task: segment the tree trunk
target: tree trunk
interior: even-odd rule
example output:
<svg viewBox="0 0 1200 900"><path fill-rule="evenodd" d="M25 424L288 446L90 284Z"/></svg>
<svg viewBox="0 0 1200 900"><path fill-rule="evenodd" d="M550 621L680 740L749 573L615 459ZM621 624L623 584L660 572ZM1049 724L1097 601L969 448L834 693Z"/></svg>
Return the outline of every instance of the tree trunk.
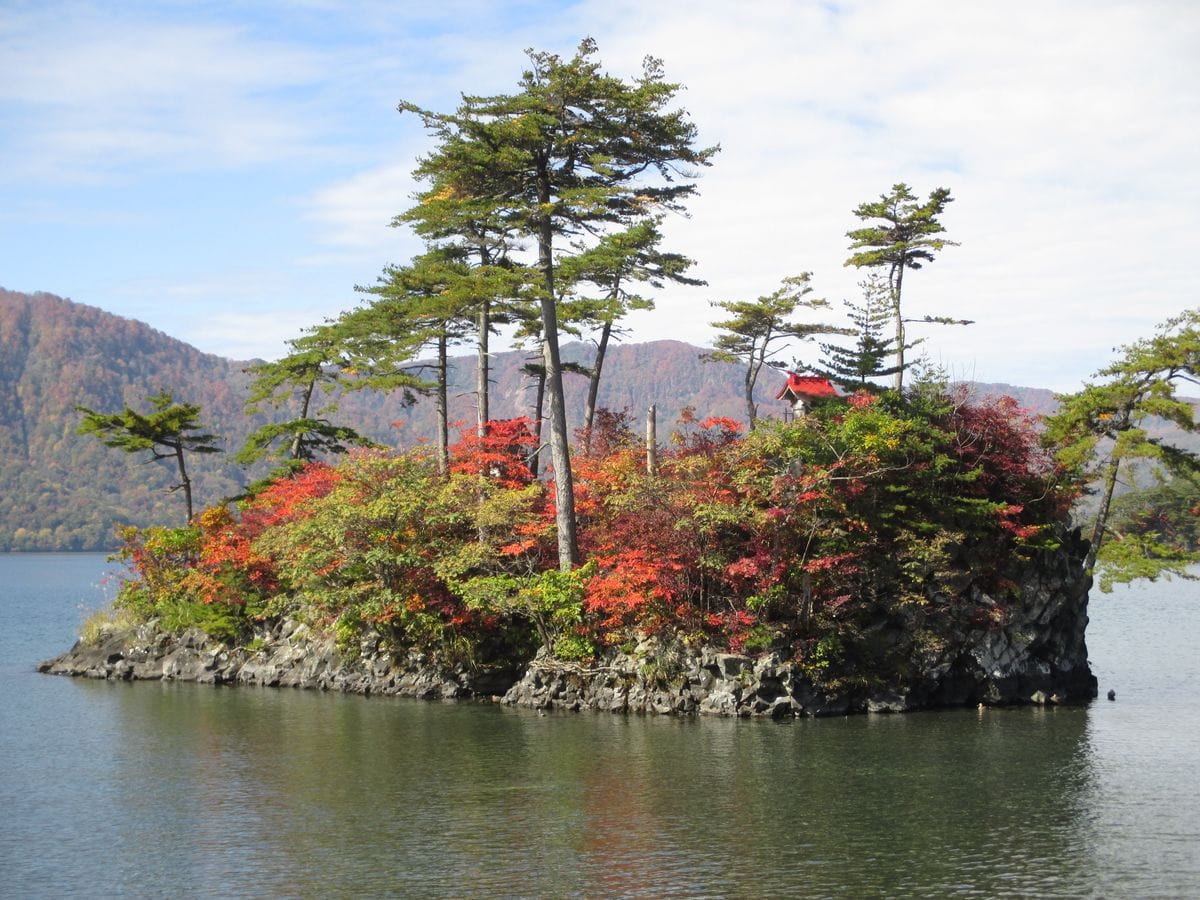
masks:
<svg viewBox="0 0 1200 900"><path fill-rule="evenodd" d="M584 426L587 443L586 449L590 450L591 430L593 426L599 385L607 347L610 338L613 325L612 318L604 321L597 347L597 353L591 370L585 408Z"/></svg>
<svg viewBox="0 0 1200 900"><path fill-rule="evenodd" d="M437 468L439 474L445 475L449 468L448 447L448 393L447 386L448 374L447 341L445 333L438 337L437 352L437 433L436 438Z"/></svg>
<svg viewBox="0 0 1200 900"><path fill-rule="evenodd" d="M1085 571L1089 573L1093 571L1103 539L1110 506L1118 479L1118 475L1121 459L1114 458L1110 460L1106 474L1102 497L1090 539L1090 544L1084 564Z"/></svg>
<svg viewBox="0 0 1200 900"><path fill-rule="evenodd" d="M550 435L551 462L554 469L556 524L559 562L561 571L571 571L576 563L576 524L574 508L573 483L570 461L561 366L557 337L556 304L550 296L542 300L542 311L545 333L543 354Z"/></svg>
<svg viewBox="0 0 1200 900"><path fill-rule="evenodd" d="M186 470L182 442L176 442L173 446L180 478L180 485L184 493L187 516L186 524L190 526L194 519L192 489L190 479Z"/></svg>
<svg viewBox="0 0 1200 900"><path fill-rule="evenodd" d="M537 370L533 422L534 446L529 465L533 477L537 480L539 473L543 431L543 409L545 393L545 367L539 364Z"/></svg>
<svg viewBox="0 0 1200 900"><path fill-rule="evenodd" d="M645 448L646 458L646 473L651 476L656 475L657 465L656 405L652 404L647 410Z"/></svg>
<svg viewBox="0 0 1200 900"><path fill-rule="evenodd" d="M901 308L901 294L904 266L904 258L902 257L896 274L893 280L892 302L896 333L896 352L897 368L894 386L898 394L902 391L905 368L905 334L904 323Z"/></svg>
<svg viewBox="0 0 1200 900"><path fill-rule="evenodd" d="M308 383L304 392L300 414L300 419L307 419L309 415L310 405L316 382L316 376L314 376ZM302 436L299 432L293 436L293 440L289 449L289 457L293 460L301 459L302 447Z"/></svg>
<svg viewBox="0 0 1200 900"><path fill-rule="evenodd" d="M749 358L747 369L744 381L744 399L746 407L748 430L754 430L757 412L753 397L754 389L759 372L764 361L758 358L759 349L752 348ZM764 342L762 349L765 358L766 347Z"/></svg>
<svg viewBox="0 0 1200 900"><path fill-rule="evenodd" d="M557 313L552 249L553 229L549 214L543 216L539 224L538 240L539 264L543 271L545 290L541 300L544 338L543 357L549 406L550 445L556 492L555 504L558 551L560 569L566 573L574 569L577 559L576 522L565 408L565 401L558 341ZM547 175L543 173L539 179L539 200L545 210L551 201Z"/></svg>
<svg viewBox="0 0 1200 900"><path fill-rule="evenodd" d="M481 304L478 317L477 408L477 435L482 438L486 436L487 424L490 419L489 402L489 356L490 304L485 298Z"/></svg>

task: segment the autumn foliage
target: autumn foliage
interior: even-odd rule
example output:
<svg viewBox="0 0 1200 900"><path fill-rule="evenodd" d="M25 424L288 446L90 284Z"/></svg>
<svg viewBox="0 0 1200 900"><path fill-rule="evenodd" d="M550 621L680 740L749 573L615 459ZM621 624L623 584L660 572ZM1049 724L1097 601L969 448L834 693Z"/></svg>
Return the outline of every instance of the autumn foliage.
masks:
<svg viewBox="0 0 1200 900"><path fill-rule="evenodd" d="M885 670L894 657L945 640L954 629L1000 623L1017 589L1008 577L1013 559L1051 547L1071 497L1039 441L1035 423L1007 399L976 402L936 393L907 397L863 393L832 402L794 423L763 422L748 435L737 421L683 414L652 475L623 414L604 411L573 461L582 566L569 574L556 570L553 485L534 478L528 465L533 439L527 421L492 422L483 438L468 431L453 448L446 476L424 452L354 451L334 468L315 462L237 505L206 510L192 529L129 532L125 552L133 571L122 600L149 615L183 603L219 609L226 629L259 618L290 616L351 635L374 629L401 644L462 659L500 651L529 654L540 643L562 657L586 659L654 633L750 653L773 649L809 665L812 671ZM872 636L881 622L901 626L906 646L875 647Z"/></svg>

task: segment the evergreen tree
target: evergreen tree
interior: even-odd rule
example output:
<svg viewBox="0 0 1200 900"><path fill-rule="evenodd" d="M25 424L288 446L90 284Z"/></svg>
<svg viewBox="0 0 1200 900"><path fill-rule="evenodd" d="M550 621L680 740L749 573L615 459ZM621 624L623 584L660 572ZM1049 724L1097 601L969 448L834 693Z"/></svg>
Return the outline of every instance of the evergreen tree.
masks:
<svg viewBox="0 0 1200 900"><path fill-rule="evenodd" d="M757 408L753 398L754 389L763 366L781 368L786 364L771 358L783 350L783 342L807 339L816 334L836 332L832 326L806 323L791 320L798 308L821 309L829 306L825 299L809 298L811 273L805 273L783 279L782 286L774 292L751 301L723 301L712 304L730 313L730 318L711 323L713 327L723 330L714 343L714 350L703 357L708 361L745 363L744 394L748 424L753 429L757 416Z"/></svg>
<svg viewBox="0 0 1200 900"><path fill-rule="evenodd" d="M894 332L893 350L895 357L895 390L901 391L906 368L905 353L912 345L907 342L905 325L912 322L967 325L971 321L950 318L927 316L917 319L905 318L902 311L902 294L905 269L919 269L945 247L958 245L940 236L945 230L938 218L952 199L949 189L939 188L930 193L928 202L921 204L905 182L893 186L891 194L882 194L878 201L863 203L854 210L854 216L865 222L879 220L872 224L847 232L853 253L844 264L862 268L881 268L886 270Z"/></svg>
<svg viewBox="0 0 1200 900"><path fill-rule="evenodd" d="M573 568L577 557L576 525L559 347L559 290L556 280L557 255L566 249L561 239L564 235L619 230L665 211L679 210L695 190L694 183L680 179L680 166L708 165L717 148L696 149L696 131L683 110L668 109L680 87L665 80L660 60L646 58L641 75L629 82L600 72L595 42L586 38L569 61L545 52L529 51L530 67L522 76L517 94L483 97L465 95L455 114L433 113L404 101L399 109L418 114L440 145L416 171L419 178L447 187L446 202L463 208L485 203L493 219L536 242L551 453L554 467L559 562L564 571Z"/></svg>
<svg viewBox="0 0 1200 900"><path fill-rule="evenodd" d="M371 303L343 315L337 324L348 365L357 376L355 386L389 390L402 389L411 402L416 393L434 392L437 403L436 454L439 472L448 470L448 347L464 339L474 322L480 284L454 249L434 249L414 259L410 266L389 266L374 287L359 289L378 298ZM430 365L419 360L420 354L430 348L435 352L435 361ZM420 375L432 367L434 379L431 383Z"/></svg>
<svg viewBox="0 0 1200 900"><path fill-rule="evenodd" d="M1178 382L1196 383L1200 362L1200 310L1190 310L1161 324L1153 336L1123 347L1118 361L1096 373L1106 381L1087 384L1077 393L1058 396L1060 409L1047 419L1047 439L1058 447L1058 461L1085 481L1100 479L1100 502L1091 531L1091 545L1085 565L1089 571L1101 562L1102 589L1115 582L1167 573L1187 577L1187 567L1195 561L1193 553L1174 553L1168 543L1143 539L1127 543L1123 535L1110 530L1110 512L1117 485L1135 463L1149 464L1156 472L1190 476L1200 475L1200 460L1194 454L1151 437L1148 428L1155 419L1168 421L1187 433L1200 430L1191 403L1176 396Z"/></svg>
<svg viewBox="0 0 1200 900"><path fill-rule="evenodd" d="M560 276L578 294L587 283L596 288L601 296L579 298L571 303L572 317L598 329L596 357L590 370L583 425L585 436L590 434L594 421L599 387L609 341L620 334L619 321L632 311L654 309L654 300L631 292L633 286L641 283L659 289L668 281L680 284L701 285L705 282L684 275L694 262L679 254L659 250L661 217L636 223L626 230L606 235L594 246L576 245L577 255L565 258L560 264Z"/></svg>
<svg viewBox="0 0 1200 900"><path fill-rule="evenodd" d="M873 273L861 284L863 300L859 304L843 301L854 328L849 332L857 339L852 347L828 343L819 344L824 357L820 371L841 387L851 390L872 387L872 379L895 375L899 370L897 366L887 364L887 360L895 356L894 339L883 336L885 329L892 320L892 310L888 286L878 274Z"/></svg>
<svg viewBox="0 0 1200 900"><path fill-rule="evenodd" d="M416 232L433 246L456 254L472 268L472 275L477 281L475 306L477 434L483 438L490 416L490 338L497 326L528 315L527 308L536 299L528 296L527 285L537 281L536 272L516 264L510 256L517 239L511 225L506 222L503 205L490 197L472 195L470 175L455 167L452 149L448 146L423 158L415 174L430 181L430 187L419 194L417 205L394 218L392 226L411 224Z"/></svg>
<svg viewBox="0 0 1200 900"><path fill-rule="evenodd" d="M201 431L205 427L198 423L200 408L191 404L175 403L171 393L161 392L147 398L153 410L145 415L127 406L121 413L101 413L83 406L75 407L84 416L77 433L94 435L107 446L131 453L150 451L153 460L174 459L180 482L170 490L182 489L185 500L188 525L192 523L194 512L191 480L185 464L185 452L204 454L223 452L216 446L217 436Z"/></svg>
<svg viewBox="0 0 1200 900"><path fill-rule="evenodd" d="M279 458L282 471L293 470L325 453L343 454L350 445L367 446L372 442L351 428L333 424L326 416L336 411L336 401L317 407L318 392L329 393L341 385L344 375L338 363L341 349L333 328L325 325L313 328L306 334L287 343L292 350L279 360L250 366L247 371L255 376L246 404L246 411L249 416L261 412L264 404L278 408L290 402L298 403L297 417L280 422L268 422L251 433L235 459L246 466L269 456Z"/></svg>

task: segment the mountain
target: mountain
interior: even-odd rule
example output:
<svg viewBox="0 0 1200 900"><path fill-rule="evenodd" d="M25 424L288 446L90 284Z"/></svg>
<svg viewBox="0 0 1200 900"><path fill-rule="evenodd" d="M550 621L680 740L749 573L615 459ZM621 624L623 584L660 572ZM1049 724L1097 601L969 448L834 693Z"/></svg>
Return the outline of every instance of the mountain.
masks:
<svg viewBox="0 0 1200 900"><path fill-rule="evenodd" d="M204 353L145 324L46 293L25 294L0 289L0 551L109 549L118 524L180 524L184 516L183 500L169 491L176 475L171 465L107 448L94 438L76 434L80 405L109 413L129 406L145 410L147 396L166 390L178 401L198 404L205 429L222 436L226 453L188 458L198 506L239 494L248 482L267 473L266 464L247 472L231 460L249 433L266 420L246 417L243 408L250 380L244 369L251 364ZM607 359L598 403L614 410L627 410L637 431L649 405L657 404L660 440L668 434L683 407L693 407L698 415L743 419L741 366L700 361L705 349L674 340L611 346ZM363 391L341 395L332 420L355 428L382 444L406 448L432 439L436 414L429 398L407 406L400 395ZM493 419L531 414L532 385L521 371L530 354L514 351L494 355L491 373ZM475 418L474 357L452 359L449 418L468 428ZM968 388L974 397L1010 395L1033 413L1051 413L1057 402L1049 390L1010 385L971 383ZM785 382L782 373L770 369L762 374L757 395L761 416L782 415L784 405L773 398ZM565 373L569 426L579 426L586 392L586 377ZM1151 433L1187 450L1200 451L1200 435L1181 434L1164 423L1151 423ZM587 366L594 358L593 346L574 342L563 346L563 359Z"/></svg>
<svg viewBox="0 0 1200 900"><path fill-rule="evenodd" d="M264 469L247 472L231 461L248 433L264 421L245 417L242 409L250 379L244 370L249 363L207 354L141 323L46 293L25 294L0 289L0 550L75 550L111 548L116 524L179 524L184 516L183 500L169 491L175 475L171 465L104 447L96 438L76 434L80 405L109 413L127 406L146 410L145 397L166 390L178 401L199 404L205 428L222 436L228 453L190 457L189 468L199 505L235 495ZM742 418L740 366L701 363L702 349L675 340L613 346L608 353L599 403L612 409L627 409L638 422L651 402L658 405L660 434L666 434L684 406L693 406L698 414ZM390 446L411 446L433 435L434 409L429 399L406 408L400 396L363 391L342 396L333 419ZM520 373L528 355L514 351L496 354L492 369L492 417L507 418L530 413L532 398L529 380ZM474 422L474 358L466 356L454 360L450 389L451 421ZM565 376L570 426L579 425L587 379L570 373ZM769 415L784 376L771 370L760 379L761 410ZM564 345L564 359L588 365L595 354L590 345Z"/></svg>
<svg viewBox="0 0 1200 900"><path fill-rule="evenodd" d="M204 423L218 426L238 420L247 381L240 364L201 352L143 324L47 294L26 295L0 290L0 549L83 549L111 546L114 523L176 522L182 518L183 500L166 492L173 480L167 465L106 448L93 438L74 434L80 418L75 405L115 412L127 404L144 409L144 397L164 389L173 392L178 399L201 403ZM243 476L222 455L196 463L195 478L198 495L209 498L236 492Z"/></svg>
<svg viewBox="0 0 1200 900"><path fill-rule="evenodd" d="M1054 412L1058 405L1054 392L1048 389L1019 386L1003 383L970 382L968 386L971 399L1008 396L1014 398L1021 408L1038 415L1046 415Z"/></svg>

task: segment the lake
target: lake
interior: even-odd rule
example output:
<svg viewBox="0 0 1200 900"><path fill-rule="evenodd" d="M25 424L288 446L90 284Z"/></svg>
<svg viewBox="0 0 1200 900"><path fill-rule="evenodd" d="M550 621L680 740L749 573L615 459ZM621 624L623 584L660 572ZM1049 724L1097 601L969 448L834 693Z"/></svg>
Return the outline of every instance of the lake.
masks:
<svg viewBox="0 0 1200 900"><path fill-rule="evenodd" d="M1092 595L1089 649L1102 697L1088 707L993 709L777 722L539 713L484 704L448 704L270 689L151 683L108 683L39 675L33 666L69 646L86 611L102 606L111 592L102 554L0 555L0 896L774 896L827 897L899 896L1196 897L1200 887L1200 583L1174 582Z"/></svg>

